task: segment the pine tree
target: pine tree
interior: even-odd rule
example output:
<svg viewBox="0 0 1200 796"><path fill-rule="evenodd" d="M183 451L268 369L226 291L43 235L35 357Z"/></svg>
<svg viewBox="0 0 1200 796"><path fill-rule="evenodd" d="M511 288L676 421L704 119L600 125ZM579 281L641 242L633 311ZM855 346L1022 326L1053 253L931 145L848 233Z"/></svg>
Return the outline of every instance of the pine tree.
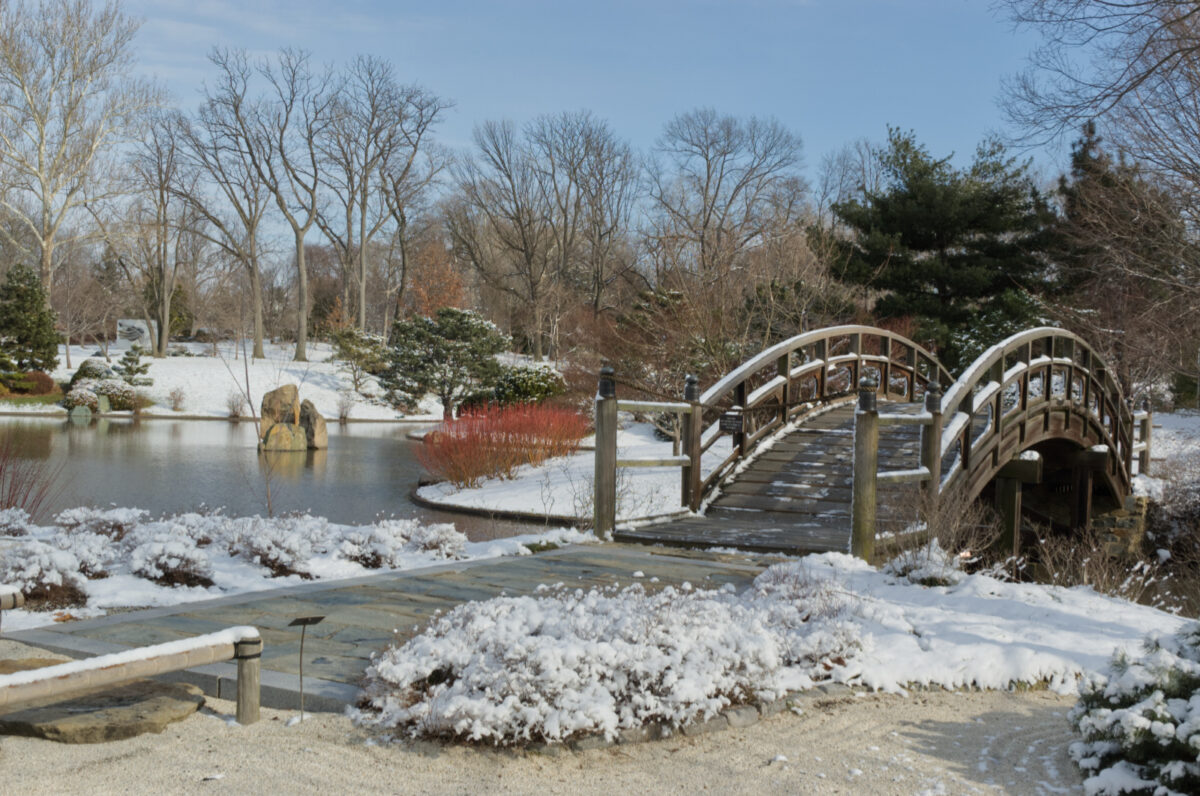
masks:
<svg viewBox="0 0 1200 796"><path fill-rule="evenodd" d="M495 357L509 346L509 339L492 324L469 311L442 307L432 318L420 317L395 323L389 337L389 366L380 379L390 400L397 405L413 405L424 393L433 392L441 400L446 419L452 417L455 409L468 394L493 385L501 374L501 368Z"/></svg>
<svg viewBox="0 0 1200 796"><path fill-rule="evenodd" d="M873 309L880 318L914 317L921 342L930 341L951 370L963 367L987 346L1037 320L1036 296L1046 291L1046 270L1043 253L1051 242L1054 214L1028 173L1028 165L1008 156L1002 144L990 140L979 146L972 164L965 170L955 169L947 158L935 160L913 134L890 129L888 148L878 153L884 177L884 188L833 207L838 216L855 234L837 276L845 281L882 292Z"/></svg>
<svg viewBox="0 0 1200 796"><path fill-rule="evenodd" d="M150 362L142 362L143 350L139 345L132 345L123 355L115 367L117 374L128 384L134 386L149 386L153 384L153 380L147 377L150 367Z"/></svg>
<svg viewBox="0 0 1200 796"><path fill-rule="evenodd" d="M35 271L23 265L15 265L9 271L5 280L0 286L0 351L13 361L17 369L49 371L56 368L59 336L55 329L56 315L49 307L40 279Z"/></svg>

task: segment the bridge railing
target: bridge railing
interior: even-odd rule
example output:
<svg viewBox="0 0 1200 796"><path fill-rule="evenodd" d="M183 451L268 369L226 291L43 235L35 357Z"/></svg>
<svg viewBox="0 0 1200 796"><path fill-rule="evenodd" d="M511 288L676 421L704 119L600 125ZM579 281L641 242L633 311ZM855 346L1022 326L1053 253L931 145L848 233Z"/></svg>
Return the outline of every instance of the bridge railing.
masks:
<svg viewBox="0 0 1200 796"><path fill-rule="evenodd" d="M852 493L852 552L869 558L874 539L875 491L877 481L917 481L940 497L952 490L965 490L973 495L1032 439L1044 436L1052 422L1058 423L1059 434L1097 441L1096 459L1104 459L1100 467L1121 496L1129 493L1135 460L1141 473L1149 473L1152 420L1147 405L1138 413L1123 399L1119 385L1100 357L1080 337L1062 329L1043 327L1016 334L987 350L939 397L932 388L926 397L925 412L918 415L880 415L874 404L874 390L868 385L862 391L856 416L855 460ZM891 473L877 472L878 426L882 423L921 424L921 456L917 468ZM1028 424L1044 423L1040 430Z"/></svg>
<svg viewBox="0 0 1200 796"><path fill-rule="evenodd" d="M922 398L929 386L950 381L949 371L926 349L894 332L869 326L847 325L806 332L761 351L700 394L696 378L689 375L682 402L645 402L617 400L611 368L602 371L596 401L596 447L594 521L597 532L610 531L615 523L616 468L622 466L681 466L681 505L697 511L703 500L754 448L786 425L835 406L855 401L856 387L863 378L872 379L882 397L913 402ZM616 419L618 410L676 413L681 421L682 455L642 460L618 459L616 451ZM731 451L704 472L702 460L725 437L731 437Z"/></svg>

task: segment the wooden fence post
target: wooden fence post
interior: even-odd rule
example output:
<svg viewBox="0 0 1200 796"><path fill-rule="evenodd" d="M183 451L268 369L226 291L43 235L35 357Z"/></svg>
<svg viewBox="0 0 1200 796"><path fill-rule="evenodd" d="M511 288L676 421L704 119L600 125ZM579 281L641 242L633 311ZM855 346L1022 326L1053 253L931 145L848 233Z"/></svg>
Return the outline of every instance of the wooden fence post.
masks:
<svg viewBox="0 0 1200 796"><path fill-rule="evenodd" d="M593 507L594 511L593 524L596 535L602 537L612 532L615 526L616 505L617 413L617 400L615 390L614 369L608 366L601 368L595 402L595 430L596 436Z"/></svg>
<svg viewBox="0 0 1200 796"><path fill-rule="evenodd" d="M869 561L873 554L876 518L876 485L878 462L878 417L876 387L870 380L862 379L859 383L858 405L855 415L855 421L851 521L852 530L851 545L851 554Z"/></svg>
<svg viewBox="0 0 1200 796"><path fill-rule="evenodd" d="M940 383L935 381L928 384L924 397L924 409L932 418L929 423L921 426L920 433L920 464L930 472L929 480L922 482L921 489L925 493L924 508L927 511L935 510L939 494L941 480L942 438L943 420L941 404L943 395Z"/></svg>
<svg viewBox="0 0 1200 796"><path fill-rule="evenodd" d="M1146 397L1143 401L1142 408L1146 415L1140 422L1140 442L1144 443L1144 447L1139 453L1139 475L1150 475L1151 451L1152 423L1153 417L1150 400Z"/></svg>
<svg viewBox="0 0 1200 796"><path fill-rule="evenodd" d="M234 646L234 656L237 662L236 719L239 724L246 725L257 722L260 717L260 668L263 645L261 638L257 638L236 642Z"/></svg>
<svg viewBox="0 0 1200 796"><path fill-rule="evenodd" d="M682 454L689 457L689 464L682 468L682 504L692 511L698 511L701 499L701 495L702 411L699 401L700 394L698 377L690 373L685 380L684 400L691 405L691 411L684 417Z"/></svg>

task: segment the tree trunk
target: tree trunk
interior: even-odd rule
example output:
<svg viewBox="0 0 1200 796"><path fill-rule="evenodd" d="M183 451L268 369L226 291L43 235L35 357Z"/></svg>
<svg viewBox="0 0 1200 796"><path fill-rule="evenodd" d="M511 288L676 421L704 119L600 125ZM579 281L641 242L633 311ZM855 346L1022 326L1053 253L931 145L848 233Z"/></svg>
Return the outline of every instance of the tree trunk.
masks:
<svg viewBox="0 0 1200 796"><path fill-rule="evenodd" d="M265 355L263 343L264 328L263 317L262 290L261 276L255 263L250 269L252 299L253 305L253 314L254 332L252 357L256 359L264 359Z"/></svg>
<svg viewBox="0 0 1200 796"><path fill-rule="evenodd" d="M308 291L304 243L304 230L295 230L297 281L297 334L294 361L307 362L307 355L306 350L308 334Z"/></svg>

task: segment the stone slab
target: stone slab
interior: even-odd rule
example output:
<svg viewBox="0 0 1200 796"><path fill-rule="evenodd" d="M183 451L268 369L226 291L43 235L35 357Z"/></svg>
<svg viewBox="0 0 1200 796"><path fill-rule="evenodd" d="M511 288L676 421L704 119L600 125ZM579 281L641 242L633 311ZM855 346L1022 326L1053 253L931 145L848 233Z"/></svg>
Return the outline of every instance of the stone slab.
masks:
<svg viewBox="0 0 1200 796"><path fill-rule="evenodd" d="M151 680L136 680L119 686L75 697L64 701L38 702L11 712L0 714L0 734L42 738L64 743L99 743L130 738L149 732L160 733L168 724L187 718L204 704L204 695L199 687L185 683L164 683Z"/></svg>

